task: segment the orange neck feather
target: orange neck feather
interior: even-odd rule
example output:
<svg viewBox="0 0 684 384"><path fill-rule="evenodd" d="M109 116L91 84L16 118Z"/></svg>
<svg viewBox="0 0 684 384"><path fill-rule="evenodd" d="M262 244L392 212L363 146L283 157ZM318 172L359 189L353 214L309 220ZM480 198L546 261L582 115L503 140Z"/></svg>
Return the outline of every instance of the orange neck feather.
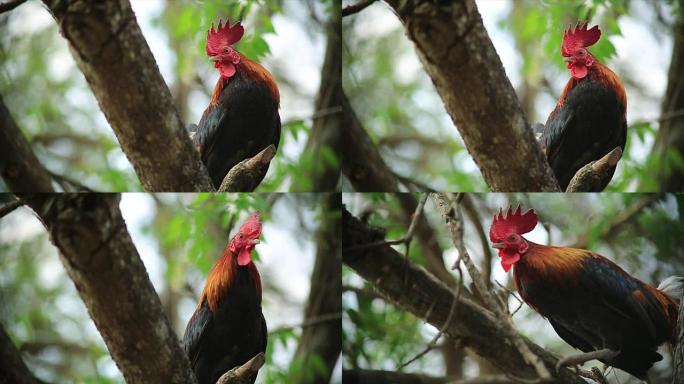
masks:
<svg viewBox="0 0 684 384"><path fill-rule="evenodd" d="M617 94L618 100L626 111L626 92L621 82L616 74L608 67L596 61L589 71L588 75L610 88L613 88ZM565 87L559 98L558 107L562 107L569 92L581 81L571 77Z"/></svg>
<svg viewBox="0 0 684 384"><path fill-rule="evenodd" d="M212 312L215 312L221 297L228 292L238 272L238 268L246 268L238 266L237 261L237 257L231 252L227 246L222 257L219 259L210 272L199 300L199 307L206 299ZM250 262L247 266L252 282L258 293L259 301L261 301L262 290L260 276L253 262Z"/></svg>
<svg viewBox="0 0 684 384"><path fill-rule="evenodd" d="M268 70L258 63L253 61L242 55L241 56L240 63L236 66L236 70L243 76L250 78L256 81L260 81L265 83L269 89L278 106L280 102L280 97L278 88L272 75ZM210 105L216 105L224 86L224 81L223 77L220 76L216 84L211 98ZM226 81L231 81L228 78Z"/></svg>

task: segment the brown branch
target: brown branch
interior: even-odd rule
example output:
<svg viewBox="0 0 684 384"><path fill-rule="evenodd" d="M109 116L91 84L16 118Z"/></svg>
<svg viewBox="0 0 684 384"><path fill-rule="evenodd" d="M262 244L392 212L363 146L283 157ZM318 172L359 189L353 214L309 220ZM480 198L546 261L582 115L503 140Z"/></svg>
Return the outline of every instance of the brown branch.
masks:
<svg viewBox="0 0 684 384"><path fill-rule="evenodd" d="M225 176L219 188L218 192L252 192L259 184L268 169L270 162L275 156L276 150L275 146L271 144L253 157L242 161L234 166Z"/></svg>
<svg viewBox="0 0 684 384"><path fill-rule="evenodd" d="M579 169L569 183L566 192L601 192L613 176L613 172L623 154L621 147L617 147L605 155L600 160L593 161Z"/></svg>
<svg viewBox="0 0 684 384"><path fill-rule="evenodd" d="M8 1L1 3L0 4L0 14L6 12L10 11L14 9L20 5L26 2L26 0L8 0Z"/></svg>
<svg viewBox="0 0 684 384"><path fill-rule="evenodd" d="M377 0L359 0L357 3L349 5L343 8L341 14L342 17L349 16L356 13L360 12L375 2Z"/></svg>
<svg viewBox="0 0 684 384"><path fill-rule="evenodd" d="M62 35L69 43L72 55L87 81L129 161L133 166L145 190L150 191L214 191L209 176L192 144L180 119L169 90L164 81L128 1L120 0L106 2L43 0L58 24Z"/></svg>
<svg viewBox="0 0 684 384"><path fill-rule="evenodd" d="M459 261L463 261L480 296L488 307L499 318L503 330L507 337L520 352L526 362L530 364L534 367L539 379L545 381L551 378L549 371L539 356L532 351L520 335L516 332L511 319L507 312L503 311L501 306L489 289L487 284L483 281L482 277L477 268L470 258L463 241L464 225L459 207L454 207L446 196L447 195L437 193L432 196L440 212L445 219L454 245L457 249L459 253L459 258L454 267L458 267Z"/></svg>
<svg viewBox="0 0 684 384"><path fill-rule="evenodd" d="M25 364L19 351L15 346L3 327L0 324L0 363L0 383L27 384L38 384L39 382L33 375Z"/></svg>
<svg viewBox="0 0 684 384"><path fill-rule="evenodd" d="M0 172L9 190L15 192L54 192L52 181L47 171L39 161L33 152L30 145L20 130L0 96Z"/></svg>
<svg viewBox="0 0 684 384"><path fill-rule="evenodd" d="M196 382L188 361L173 330L170 325L143 263L128 232L119 207L120 196L113 194L62 194L56 195L41 194L23 197L36 213L49 233L51 241L58 248L60 258L68 274L73 281L112 357L128 383L173 383L184 384Z"/></svg>
<svg viewBox="0 0 684 384"><path fill-rule="evenodd" d="M484 26L474 0L444 3L415 0L387 0L404 26L408 37L415 45L418 56L442 99L447 110L491 190L496 191L559 191L559 186L524 116L518 99ZM502 156L503 148L510 149Z"/></svg>
<svg viewBox="0 0 684 384"><path fill-rule="evenodd" d="M605 241L611 239L623 229L625 225L636 219L642 211L661 199L663 195L657 194L647 194L620 212L611 220L597 237ZM575 248L586 248L589 244L589 234L580 235L572 247Z"/></svg>
<svg viewBox="0 0 684 384"><path fill-rule="evenodd" d="M351 247L382 240L384 230L370 227L344 210L342 228L343 262L376 288L378 292L395 305L439 328L445 324L455 295L452 290L423 269L411 263L406 263L402 254L388 246L369 248L352 251ZM504 371L517 377L534 378L538 377L535 368L526 362L519 349L508 342L508 336L500 320L491 312L483 308L468 297L462 295L458 300L458 317L445 328L445 333L453 338L463 338L470 349ZM552 370L557 360L553 355L525 339L527 347L542 360L547 368ZM551 372L556 383L586 384L568 369L562 369L558 372ZM408 273L408 284L404 283L403 273Z"/></svg>
<svg viewBox="0 0 684 384"><path fill-rule="evenodd" d="M303 317L312 323L304 328L296 349L293 360L301 363L301 370L291 382L304 383L329 383L336 363L340 356L342 348L342 331L341 314L342 310L341 287L342 274L341 269L341 240L339 235L341 230L341 201L339 194L331 193L324 196L318 229L316 233L316 257L314 266L311 276L311 283L309 295ZM324 369L316 369L315 357L322 363ZM316 322L314 319L332 315L333 318Z"/></svg>
<svg viewBox="0 0 684 384"><path fill-rule="evenodd" d="M361 192L370 191L394 192L399 191L398 181L393 173L384 161L354 112L347 97L343 92L342 99L343 115L342 144L342 152L344 156L342 160L342 172L351 183L355 190Z"/></svg>
<svg viewBox="0 0 684 384"><path fill-rule="evenodd" d="M341 70L342 72L342 48L341 41L342 33L340 12L341 6L341 0L333 0L330 15L326 28L327 39L325 56L321 72L321 80L315 104L315 112L312 129L305 147L305 152L313 155L308 169L303 170L311 181L310 185L301 186L296 183L292 186L292 192L302 192L303 187L308 191L334 191L340 178L340 167L333 164L323 155L323 151L329 151L336 156L338 163L341 163L341 138L343 127Z"/></svg>
<svg viewBox="0 0 684 384"><path fill-rule="evenodd" d="M219 378L216 384L252 384L252 378L257 375L260 368L264 365L265 361L264 354L260 352L241 366L236 367L225 373Z"/></svg>
<svg viewBox="0 0 684 384"><path fill-rule="evenodd" d="M684 382L684 294L680 299L679 303L680 303L677 325L675 332L675 346L673 356L673 384L678 384Z"/></svg>
<svg viewBox="0 0 684 384"><path fill-rule="evenodd" d="M19 207L24 205L27 203L23 200L18 198L13 198L12 200L0 206L0 218L1 218L7 215L12 212ZM6 196L10 196L12 195L8 195Z"/></svg>

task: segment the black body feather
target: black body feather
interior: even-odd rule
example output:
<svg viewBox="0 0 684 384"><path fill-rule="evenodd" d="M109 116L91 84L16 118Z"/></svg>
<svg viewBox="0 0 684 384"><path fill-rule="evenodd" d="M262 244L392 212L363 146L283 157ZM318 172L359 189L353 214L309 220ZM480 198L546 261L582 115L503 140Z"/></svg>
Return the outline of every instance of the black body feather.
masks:
<svg viewBox="0 0 684 384"><path fill-rule="evenodd" d="M187 325L183 340L183 345L199 384L215 384L221 375L235 367L243 364L260 352L265 352L267 343L267 328L261 308L261 300L258 292L255 288L253 278L246 267L238 267L238 271L227 292L221 296L216 312L212 313L206 300L203 301ZM256 374L251 380L252 384L256 379Z"/></svg>
<svg viewBox="0 0 684 384"><path fill-rule="evenodd" d="M676 318L676 306L670 304L666 309L656 296L659 292L631 276L610 260L596 255L588 254L581 263L574 276L556 280L524 278L526 265L524 257L516 266L516 273L522 272L517 284L523 298L543 316L548 318L556 333L567 343L584 352L588 352L607 348L621 352L615 358L604 362L642 379L646 377L647 372L654 363L661 360L662 356L656 352L658 345L671 340L673 327L670 319Z"/></svg>
<svg viewBox="0 0 684 384"><path fill-rule="evenodd" d="M548 118L540 140L546 152L549 163L554 172L562 190L565 191L571 179L580 168L589 163L599 159L619 145L624 150L626 142L626 107L620 102L617 91L613 88L598 80L593 73L578 82L567 94L563 105L555 109ZM612 168L611 175L597 191L604 190L616 168Z"/></svg>
<svg viewBox="0 0 684 384"><path fill-rule="evenodd" d="M223 179L230 169L243 160L253 157L270 144L274 144L277 149L280 138L281 125L277 102L267 84L262 81L254 80L238 70L234 76L227 80L221 79L224 83L216 104L209 106L205 111L198 125L197 131L193 138L195 145L199 147L202 160L207 168L214 186L218 189ZM265 170L258 181L260 182L266 174Z"/></svg>

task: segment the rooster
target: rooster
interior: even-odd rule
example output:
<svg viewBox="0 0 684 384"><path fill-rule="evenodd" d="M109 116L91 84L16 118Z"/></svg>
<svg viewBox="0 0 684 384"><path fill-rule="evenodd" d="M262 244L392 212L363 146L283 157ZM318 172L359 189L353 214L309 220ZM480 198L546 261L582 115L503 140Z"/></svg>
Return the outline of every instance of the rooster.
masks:
<svg viewBox="0 0 684 384"><path fill-rule="evenodd" d="M596 43L602 34L598 26L587 29L586 23L575 28L570 28L564 32L561 52L571 76L564 89L555 108L548 117L540 139L543 150L562 190L566 190L571 179L580 168L591 162L599 159L618 146L624 151L626 140L626 111L627 105L625 89L617 75L611 70L599 62L586 48ZM616 169L613 165L606 180L598 186L596 192L603 190L611 179Z"/></svg>
<svg viewBox="0 0 684 384"><path fill-rule="evenodd" d="M242 365L260 352L264 352L267 344L267 328L261 308L262 293L260 275L251 258L251 252L259 241L262 225L258 214L253 214L242 226L229 242L221 257L210 272L200 298L198 307L187 324L183 340L183 345L199 384L215 384L222 374L237 366ZM250 379L253 384L256 375Z"/></svg>
<svg viewBox="0 0 684 384"><path fill-rule="evenodd" d="M254 156L262 150L272 144L277 148L280 139L281 125L278 109L280 102L279 90L270 72L262 66L239 53L232 46L243 37L244 29L240 22L230 26L228 19L224 26L220 20L216 30L213 24L207 34L206 53L213 61L220 74L212 95L210 103L204 112L193 136L193 140L208 171L213 184L217 190L229 170L241 161ZM267 171L268 165L261 174L256 184L260 183Z"/></svg>
<svg viewBox="0 0 684 384"><path fill-rule="evenodd" d="M669 278L657 289L633 277L607 258L587 250L549 246L534 243L520 236L533 230L537 223L537 216L532 209L523 214L520 207L514 212L510 208L505 217L501 211L494 218L490 231L490 238L494 248L498 248L502 267L506 272L512 268L515 285L523 300L537 312L548 319L556 332L562 340L586 353L560 360L559 365L582 362L597 358L606 364L623 370L643 380L651 366L663 357L656 352L657 347L666 342L674 342L676 321L678 312L680 295L684 279L675 277Z"/></svg>

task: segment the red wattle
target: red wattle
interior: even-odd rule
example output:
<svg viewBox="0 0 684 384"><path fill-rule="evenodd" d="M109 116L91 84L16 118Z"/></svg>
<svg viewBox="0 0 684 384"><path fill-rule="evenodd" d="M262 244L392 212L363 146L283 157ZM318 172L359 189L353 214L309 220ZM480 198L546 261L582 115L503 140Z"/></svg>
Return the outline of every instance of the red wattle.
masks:
<svg viewBox="0 0 684 384"><path fill-rule="evenodd" d="M243 248L241 252L238 254L237 261L238 265L243 266L245 266L251 262L251 251L247 248Z"/></svg>
<svg viewBox="0 0 684 384"><path fill-rule="evenodd" d="M520 253L506 252L506 250L500 250L499 252L499 256L501 259L501 264L504 270L507 272L510 270L511 266L520 260Z"/></svg>
<svg viewBox="0 0 684 384"><path fill-rule="evenodd" d="M582 79L587 76L588 71L587 67L583 65L574 65L569 68L571 74L573 78L578 79Z"/></svg>
<svg viewBox="0 0 684 384"><path fill-rule="evenodd" d="M220 67L219 65L219 70L222 77L226 78L230 78L231 77L235 74L236 70L235 66L233 64L221 63Z"/></svg>

